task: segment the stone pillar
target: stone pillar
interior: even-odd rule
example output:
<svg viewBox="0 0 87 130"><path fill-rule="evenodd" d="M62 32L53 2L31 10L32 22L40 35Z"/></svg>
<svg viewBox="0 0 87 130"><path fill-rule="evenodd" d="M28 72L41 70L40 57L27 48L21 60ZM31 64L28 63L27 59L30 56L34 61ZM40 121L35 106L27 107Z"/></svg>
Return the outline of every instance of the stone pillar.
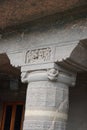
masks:
<svg viewBox="0 0 87 130"><path fill-rule="evenodd" d="M74 77L70 74L65 71L61 71L57 69L53 68L51 69L39 70L39 69L35 71L36 70L29 72L22 72L22 81L24 82L28 82L27 93L26 97L25 116L24 121L23 130L65 130L66 128L66 124L68 115L67 115L69 104L69 86L73 85L74 81Z"/></svg>

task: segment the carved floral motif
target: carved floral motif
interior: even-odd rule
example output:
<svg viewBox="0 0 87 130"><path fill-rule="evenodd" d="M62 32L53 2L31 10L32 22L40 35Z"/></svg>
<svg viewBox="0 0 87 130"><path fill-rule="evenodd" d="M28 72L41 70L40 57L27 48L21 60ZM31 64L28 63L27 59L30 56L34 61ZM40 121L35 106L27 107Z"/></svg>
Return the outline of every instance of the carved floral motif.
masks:
<svg viewBox="0 0 87 130"><path fill-rule="evenodd" d="M42 48L40 49L30 50L26 53L26 57L25 60L26 58L25 63L41 62L40 61L44 62L42 61L49 61L51 56L51 48Z"/></svg>

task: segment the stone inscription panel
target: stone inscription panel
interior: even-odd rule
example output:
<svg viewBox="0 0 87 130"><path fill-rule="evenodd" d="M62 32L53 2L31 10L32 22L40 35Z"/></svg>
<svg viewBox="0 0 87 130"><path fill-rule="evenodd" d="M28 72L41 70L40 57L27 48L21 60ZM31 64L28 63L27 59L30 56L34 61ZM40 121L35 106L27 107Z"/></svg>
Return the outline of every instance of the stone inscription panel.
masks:
<svg viewBox="0 0 87 130"><path fill-rule="evenodd" d="M34 62L38 63L36 62L42 62L49 61L51 57L51 48L49 47L47 48L42 48L38 49L30 50L27 51L25 59L25 63L36 63Z"/></svg>

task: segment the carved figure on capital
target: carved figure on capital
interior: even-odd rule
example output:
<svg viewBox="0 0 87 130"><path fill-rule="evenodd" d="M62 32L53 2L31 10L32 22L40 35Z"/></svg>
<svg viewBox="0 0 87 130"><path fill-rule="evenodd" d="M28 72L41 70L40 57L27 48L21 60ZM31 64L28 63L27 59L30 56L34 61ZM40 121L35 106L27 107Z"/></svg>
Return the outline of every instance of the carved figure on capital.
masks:
<svg viewBox="0 0 87 130"><path fill-rule="evenodd" d="M42 49L29 50L27 51L25 59L25 63L31 63L40 62L49 61L51 56L51 48L40 48Z"/></svg>
<svg viewBox="0 0 87 130"><path fill-rule="evenodd" d="M58 79L59 71L57 69L53 68L51 70L50 68L47 72L48 76L48 80L49 79L53 81L54 79L54 81Z"/></svg>

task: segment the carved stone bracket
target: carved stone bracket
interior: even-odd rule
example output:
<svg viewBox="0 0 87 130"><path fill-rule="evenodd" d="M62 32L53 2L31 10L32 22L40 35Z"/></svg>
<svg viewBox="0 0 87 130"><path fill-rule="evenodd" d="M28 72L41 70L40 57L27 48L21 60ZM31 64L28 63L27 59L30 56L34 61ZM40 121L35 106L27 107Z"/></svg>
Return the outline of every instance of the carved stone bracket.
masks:
<svg viewBox="0 0 87 130"><path fill-rule="evenodd" d="M76 41L68 43L66 44L68 45L64 45L62 44L61 46L57 45L52 45L48 47L39 47L35 49L31 49L23 51L12 53L8 53L7 55L9 59L12 66L18 67L29 66L31 65L30 69L33 65L40 65L38 66L42 69L43 67L41 68L40 66L45 66L42 64L46 64L54 62L61 65L66 68L70 70L77 71L75 72L87 70L87 44L86 40L83 41ZM84 45L85 42L85 47ZM81 54L83 55L80 55Z"/></svg>

